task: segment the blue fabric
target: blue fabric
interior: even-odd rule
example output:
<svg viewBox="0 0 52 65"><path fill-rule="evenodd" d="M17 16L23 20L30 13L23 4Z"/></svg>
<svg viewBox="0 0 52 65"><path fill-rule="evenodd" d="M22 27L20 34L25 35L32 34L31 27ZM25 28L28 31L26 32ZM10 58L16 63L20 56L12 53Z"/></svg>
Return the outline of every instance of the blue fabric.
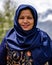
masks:
<svg viewBox="0 0 52 65"><path fill-rule="evenodd" d="M5 65L5 61L6 51L5 44L6 46L6 42L10 48L16 50L23 50L23 51L27 50L31 50L32 52L32 56L34 60L34 65L43 65L46 61L50 60L50 59L52 56L52 46L51 42L52 44L50 37L47 35L48 34L42 31L36 27L37 25L37 20L38 18L37 13L35 9L36 8L31 7L33 6L27 5L20 5L16 11L14 19L14 28L8 31L8 32L4 38L0 46L0 63L1 65ZM24 8L28 8L32 10L34 14L33 13L34 17L34 18L36 22L34 25L33 29L29 31L23 31L19 24L18 25L18 20L17 20L20 12L22 9L26 9ZM2 60L2 58L3 58L3 59Z"/></svg>
<svg viewBox="0 0 52 65"><path fill-rule="evenodd" d="M6 39L7 39L8 45L12 48L19 50L23 50L32 49L34 46L34 42L36 47L37 46L39 41L37 42L35 42L39 39L36 40L36 37L39 38L41 37L37 34L40 32L38 32L36 27L37 23L37 16L38 18L37 13L35 9L36 8L31 7L33 6L27 5L20 5L16 11L14 19L14 29L10 31L9 32ZM26 31L22 30L22 29L19 24L17 19L18 19L21 9L22 10L26 8L28 8L32 10L34 14L32 15L34 15L35 23L33 29L29 31ZM29 34L30 34L30 35L29 36Z"/></svg>

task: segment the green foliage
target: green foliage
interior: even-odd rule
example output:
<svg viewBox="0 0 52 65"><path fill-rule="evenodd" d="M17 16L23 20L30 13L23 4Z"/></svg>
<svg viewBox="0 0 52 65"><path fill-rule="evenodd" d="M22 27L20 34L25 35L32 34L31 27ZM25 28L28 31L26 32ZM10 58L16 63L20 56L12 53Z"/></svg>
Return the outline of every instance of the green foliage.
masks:
<svg viewBox="0 0 52 65"><path fill-rule="evenodd" d="M11 0L5 0L4 2L4 6L3 6L4 8L4 12L1 12L0 10L0 42L1 42L7 31L8 30L12 27L13 27L13 19L16 6L15 2L14 2ZM11 7L11 5L12 5L12 6Z"/></svg>

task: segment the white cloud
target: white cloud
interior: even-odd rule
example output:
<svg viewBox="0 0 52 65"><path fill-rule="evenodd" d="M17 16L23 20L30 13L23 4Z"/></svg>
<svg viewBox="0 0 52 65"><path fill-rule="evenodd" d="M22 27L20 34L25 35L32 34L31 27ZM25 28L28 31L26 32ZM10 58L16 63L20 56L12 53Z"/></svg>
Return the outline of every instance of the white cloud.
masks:
<svg viewBox="0 0 52 65"><path fill-rule="evenodd" d="M40 22L45 22L50 20L51 22L52 20L52 15L50 13L47 17L43 18L40 17L38 20Z"/></svg>
<svg viewBox="0 0 52 65"><path fill-rule="evenodd" d="M0 3L0 10L3 10L3 0L1 0Z"/></svg>
<svg viewBox="0 0 52 65"><path fill-rule="evenodd" d="M38 12L43 12L47 10L48 8L52 8L52 4L51 0L17 0L18 5L23 4L29 4L35 7L36 8Z"/></svg>

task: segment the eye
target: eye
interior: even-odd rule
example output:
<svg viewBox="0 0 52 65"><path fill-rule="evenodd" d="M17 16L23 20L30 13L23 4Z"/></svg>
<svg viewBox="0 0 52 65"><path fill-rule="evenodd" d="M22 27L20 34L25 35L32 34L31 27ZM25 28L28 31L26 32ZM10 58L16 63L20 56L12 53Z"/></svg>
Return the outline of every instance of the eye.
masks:
<svg viewBox="0 0 52 65"><path fill-rule="evenodd" d="M33 17L28 16L27 19L33 19Z"/></svg>
<svg viewBox="0 0 52 65"><path fill-rule="evenodd" d="M24 19L24 17L19 17L19 19Z"/></svg>

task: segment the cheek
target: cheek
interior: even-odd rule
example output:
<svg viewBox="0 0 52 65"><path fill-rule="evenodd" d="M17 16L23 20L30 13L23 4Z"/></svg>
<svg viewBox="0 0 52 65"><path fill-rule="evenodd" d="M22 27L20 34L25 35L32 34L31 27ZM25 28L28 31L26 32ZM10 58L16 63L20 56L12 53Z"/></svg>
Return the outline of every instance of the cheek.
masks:
<svg viewBox="0 0 52 65"><path fill-rule="evenodd" d="M33 27L34 25L34 19L31 24L32 24Z"/></svg>
<svg viewBox="0 0 52 65"><path fill-rule="evenodd" d="M22 23L22 21L20 20L18 20L19 25L23 24Z"/></svg>

